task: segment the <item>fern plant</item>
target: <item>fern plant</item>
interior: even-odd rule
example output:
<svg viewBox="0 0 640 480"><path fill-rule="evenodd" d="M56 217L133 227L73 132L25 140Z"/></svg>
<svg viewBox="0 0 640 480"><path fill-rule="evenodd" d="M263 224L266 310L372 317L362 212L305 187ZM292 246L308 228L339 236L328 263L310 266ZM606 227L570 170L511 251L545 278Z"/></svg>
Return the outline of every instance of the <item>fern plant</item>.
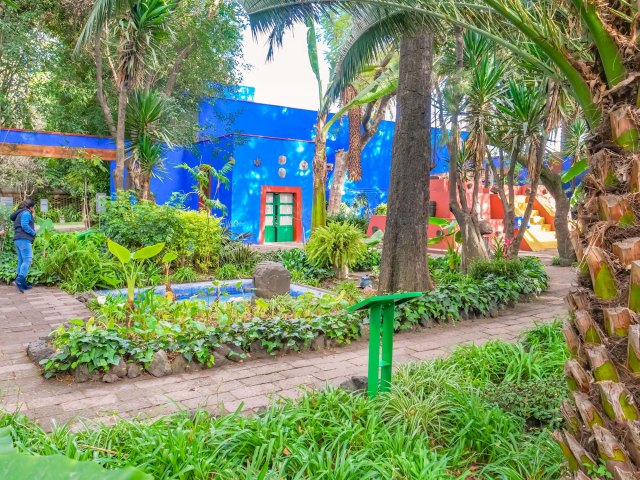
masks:
<svg viewBox="0 0 640 480"><path fill-rule="evenodd" d="M323 267L332 266L338 279L343 279L347 278L350 266L354 265L362 256L366 250L366 246L362 240L362 233L357 227L350 223L346 222L334 222L325 227L318 228L314 230L305 248L309 261L316 266Z"/></svg>

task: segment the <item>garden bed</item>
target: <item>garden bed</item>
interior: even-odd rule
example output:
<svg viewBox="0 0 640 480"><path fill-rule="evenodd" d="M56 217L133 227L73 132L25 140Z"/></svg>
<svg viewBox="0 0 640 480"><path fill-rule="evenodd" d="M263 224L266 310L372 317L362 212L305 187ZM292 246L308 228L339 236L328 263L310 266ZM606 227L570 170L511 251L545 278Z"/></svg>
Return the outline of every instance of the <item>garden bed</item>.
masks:
<svg viewBox="0 0 640 480"><path fill-rule="evenodd" d="M349 283L344 283L332 293L316 296L308 292L296 297L282 296L268 301L261 299L250 301L207 303L201 300L188 300L176 302L150 291L142 294L136 299L133 311L128 311L126 303L118 297L111 297L102 305L91 302L97 316L88 321L73 320L30 346L30 357L42 366L47 377L71 374L76 381L101 380L109 383L127 377L136 377L145 371L156 376L161 376L269 356L307 350L318 350L347 344L362 337L366 327L366 319L360 314L347 312L347 307L362 299L362 292ZM396 317L396 330L401 331L478 316L486 316L519 300L538 294L547 287L547 276L538 259L529 258L515 261L495 261L478 264L468 276L450 269L445 260L438 259L431 261L431 268L439 287L414 301L399 307Z"/></svg>

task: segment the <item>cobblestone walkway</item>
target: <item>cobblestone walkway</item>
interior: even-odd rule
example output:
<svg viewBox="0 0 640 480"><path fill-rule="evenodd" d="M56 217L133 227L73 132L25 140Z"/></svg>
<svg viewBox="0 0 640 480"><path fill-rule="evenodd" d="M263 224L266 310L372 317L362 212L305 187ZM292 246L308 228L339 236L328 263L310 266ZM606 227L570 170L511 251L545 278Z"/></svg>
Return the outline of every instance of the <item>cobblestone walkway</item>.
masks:
<svg viewBox="0 0 640 480"><path fill-rule="evenodd" d="M204 407L213 412L232 411L242 405L245 411L259 409L276 397L297 397L301 387L320 387L326 383L337 385L350 376L366 374L367 344L365 340L331 351L302 353L159 378L144 375L134 380L124 380L114 384L91 382L84 384L71 384L56 380L44 380L38 368L26 357L26 347L29 342L48 333L66 319L76 317L88 317L89 313L82 304L60 290L39 288L19 296L12 287L1 286L0 291L0 404L10 411L18 410L48 428L53 420L61 424L77 416L111 422L118 417L153 417L178 410ZM492 339L514 340L523 329L536 323L547 322L565 314L563 299L574 277L574 270L548 267L551 278L551 289L533 302L519 304L513 309L503 311L495 318L487 318L396 335L394 357L395 364L428 359L444 355L455 345L468 342L482 343Z"/></svg>

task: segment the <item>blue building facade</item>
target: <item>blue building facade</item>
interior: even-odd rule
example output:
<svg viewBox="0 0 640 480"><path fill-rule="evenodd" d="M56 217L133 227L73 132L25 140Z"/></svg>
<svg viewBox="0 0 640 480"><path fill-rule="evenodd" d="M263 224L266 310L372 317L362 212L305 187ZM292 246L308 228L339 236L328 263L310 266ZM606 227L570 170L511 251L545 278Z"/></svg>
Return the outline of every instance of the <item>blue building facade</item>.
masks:
<svg viewBox="0 0 640 480"><path fill-rule="evenodd" d="M198 208L198 200L194 190L194 182L187 170L178 167L183 163L193 167L203 163L218 169L232 159L234 163L229 179L229 187L219 186L213 180L209 195L225 205L225 222L233 232L250 234L249 241L253 243L264 242L265 211L270 208L267 204L274 195L291 194L294 198L294 236L296 241L305 241L308 237L311 223L313 142L316 111L263 104L237 99L211 99L201 102L198 121L202 130L199 141L189 146L175 148L166 152L164 170L152 178L151 189L158 203L165 203L177 193L186 195L185 205L189 208ZM365 148L362 155L363 179L357 182L345 181L343 201L349 204L358 196L365 195L371 208L386 201L389 182L394 122L382 121L378 131ZM346 117L334 124L328 136L327 157L329 168L327 191L331 188L333 165L337 149L347 150L349 145L348 121ZM448 155L445 147L437 147L433 153L434 173L445 173L448 169ZM433 146L438 146L437 130L433 129ZM243 92L243 98L251 98L251 92Z"/></svg>

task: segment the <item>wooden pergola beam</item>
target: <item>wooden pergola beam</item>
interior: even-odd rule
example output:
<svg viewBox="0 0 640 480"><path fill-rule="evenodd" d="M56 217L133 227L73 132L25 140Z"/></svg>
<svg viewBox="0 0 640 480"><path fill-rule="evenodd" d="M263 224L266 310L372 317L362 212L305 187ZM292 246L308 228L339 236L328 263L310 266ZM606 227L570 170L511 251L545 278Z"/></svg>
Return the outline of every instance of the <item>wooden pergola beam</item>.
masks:
<svg viewBox="0 0 640 480"><path fill-rule="evenodd" d="M111 149L89 148L80 148L57 146L48 146L0 142L0 155L37 157L70 159L71 158L89 158L98 157L105 161L115 161L116 157L116 151Z"/></svg>

